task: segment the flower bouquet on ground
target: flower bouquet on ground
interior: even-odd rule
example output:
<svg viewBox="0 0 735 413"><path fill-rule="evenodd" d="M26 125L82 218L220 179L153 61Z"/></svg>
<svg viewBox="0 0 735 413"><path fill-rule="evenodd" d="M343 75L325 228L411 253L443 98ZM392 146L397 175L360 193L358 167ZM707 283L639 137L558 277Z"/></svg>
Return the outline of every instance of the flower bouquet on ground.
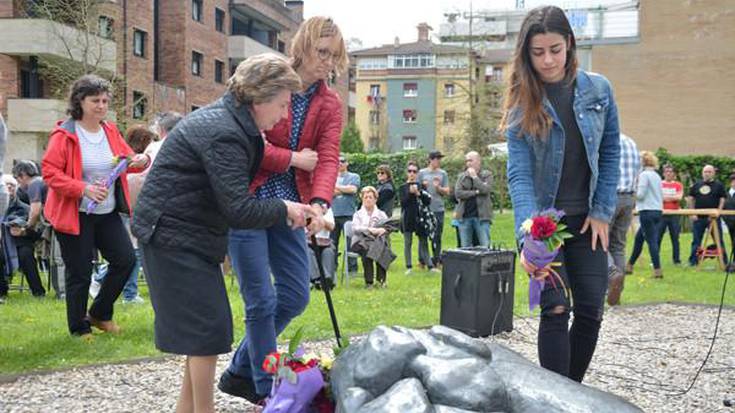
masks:
<svg viewBox="0 0 735 413"><path fill-rule="evenodd" d="M564 215L563 211L551 208L540 212L523 222L521 227L524 233L524 238L522 252L525 260L540 269L550 265L555 266L552 262L557 255L565 239L573 237L566 230L566 225L560 222ZM559 290L560 285L562 289L560 293L566 294L571 300L571 296L561 276L553 268L549 268L549 276L541 278L531 276L529 283L529 310L531 311L540 304L541 293L548 281L554 288Z"/></svg>
<svg viewBox="0 0 735 413"><path fill-rule="evenodd" d="M114 168L107 177L99 180L96 185L102 186L109 190L115 182L127 169L132 159L131 157L119 155L121 156L113 156L113 160ZM93 212L99 204L95 200L90 200L86 207L86 213L89 214Z"/></svg>
<svg viewBox="0 0 735 413"><path fill-rule="evenodd" d="M273 352L265 358L262 366L263 370L275 376L275 380L271 393L266 402L263 413L331 413L335 412L335 406L329 393L328 379L333 360L326 356L307 355L299 344L301 340L302 332L300 327L290 342L288 352Z"/></svg>

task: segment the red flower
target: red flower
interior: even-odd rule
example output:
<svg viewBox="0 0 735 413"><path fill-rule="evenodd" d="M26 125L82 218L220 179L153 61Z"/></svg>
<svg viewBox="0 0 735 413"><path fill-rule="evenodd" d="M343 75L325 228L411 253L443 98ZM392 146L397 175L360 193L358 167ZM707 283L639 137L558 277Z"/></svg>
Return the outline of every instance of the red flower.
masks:
<svg viewBox="0 0 735 413"><path fill-rule="evenodd" d="M549 217L545 216L540 216L532 218L533 224L531 230L531 234L534 239L541 240L546 239L552 236L555 232L557 228L557 224Z"/></svg>
<svg viewBox="0 0 735 413"><path fill-rule="evenodd" d="M263 362L262 369L266 372L270 374L274 374L278 371L278 367L281 355L277 352L273 352L266 356Z"/></svg>

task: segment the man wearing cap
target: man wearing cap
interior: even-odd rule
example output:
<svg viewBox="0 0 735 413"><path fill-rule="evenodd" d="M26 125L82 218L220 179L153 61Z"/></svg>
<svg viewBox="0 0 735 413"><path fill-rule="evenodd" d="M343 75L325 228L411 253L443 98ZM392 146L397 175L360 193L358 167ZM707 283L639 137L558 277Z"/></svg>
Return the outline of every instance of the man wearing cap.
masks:
<svg viewBox="0 0 735 413"><path fill-rule="evenodd" d="M348 171L349 162L344 154L340 154L339 159L339 173L335 185L332 203L332 210L334 217L335 227L331 234L335 248L339 248L339 242L342 231L346 222L351 220L356 209L355 205L356 195L360 186L360 175ZM357 270L357 259L351 258L348 262L349 270Z"/></svg>
<svg viewBox="0 0 735 413"><path fill-rule="evenodd" d="M441 159L444 155L438 150L434 150L429 153L429 165L420 171L418 177L418 181L431 196L431 201L430 208L436 217L437 221L437 226L432 244L432 259L434 268L438 268L441 263L442 237L444 220L444 197L450 194L449 182L447 172L440 168L441 163Z"/></svg>
<svg viewBox="0 0 735 413"><path fill-rule="evenodd" d="M729 176L730 186L727 191L727 195L724 203L723 210L735 210L735 172ZM735 249L735 216L731 215L726 215L722 217L727 227L730 236L731 244L731 251ZM729 267L730 271L735 271L735 262L730 262Z"/></svg>

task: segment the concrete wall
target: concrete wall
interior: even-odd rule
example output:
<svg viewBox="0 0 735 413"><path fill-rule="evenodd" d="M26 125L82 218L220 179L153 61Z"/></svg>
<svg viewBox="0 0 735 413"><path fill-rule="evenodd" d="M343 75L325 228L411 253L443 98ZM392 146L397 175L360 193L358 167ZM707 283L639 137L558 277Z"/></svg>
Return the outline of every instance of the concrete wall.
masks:
<svg viewBox="0 0 735 413"><path fill-rule="evenodd" d="M640 8L640 43L632 44L597 46L592 48L591 70L604 74L612 83L619 108L622 131L634 138L642 149L655 149L662 146L676 154L713 154L735 156L735 46L735 3L731 0L706 0L664 1L642 0Z"/></svg>

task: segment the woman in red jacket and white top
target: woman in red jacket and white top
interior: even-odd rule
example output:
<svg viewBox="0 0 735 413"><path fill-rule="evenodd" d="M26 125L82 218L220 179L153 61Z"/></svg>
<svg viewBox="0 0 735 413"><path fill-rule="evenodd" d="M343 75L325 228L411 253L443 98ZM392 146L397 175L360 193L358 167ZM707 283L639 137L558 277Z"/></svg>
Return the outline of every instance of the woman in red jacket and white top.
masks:
<svg viewBox="0 0 735 413"><path fill-rule="evenodd" d="M339 144L342 127L342 106L338 95L328 87L326 82L331 75L346 69L347 53L340 30L329 17L312 17L303 23L293 38L291 52L292 66L300 77L304 88L301 92L292 94L288 119L283 120L265 133L267 144L260 170L249 187L259 199L276 198L313 205L310 232L317 232L323 223L322 215L330 204L337 176L339 155ZM257 402L269 395L273 378L261 369L265 356L276 350L276 337L292 319L302 313L309 301L309 260L304 229L293 229L284 224L260 230L231 230L229 241L229 254L240 283L242 296L246 304L246 320L247 332L226 372L222 375L218 387L226 393Z"/></svg>
<svg viewBox="0 0 735 413"><path fill-rule="evenodd" d="M109 190L103 183L116 166L112 157L134 155L115 125L105 120L110 100L110 82L94 75L84 75L73 84L69 98L68 120L58 122L49 139L49 144L42 161L43 178L48 186L47 200L44 209L45 215L57 233L63 259L68 271L66 277L66 296L68 328L71 333L91 340L91 325L104 331L116 333L121 329L112 320L114 304L135 264L135 254L119 213L130 213L126 173L117 179ZM92 265L97 249L109 263L109 269L98 294L87 314L87 295L91 279ZM129 165L130 171L142 170L149 161L146 155L135 155ZM87 214L87 205L91 200L99 203L94 210Z"/></svg>

